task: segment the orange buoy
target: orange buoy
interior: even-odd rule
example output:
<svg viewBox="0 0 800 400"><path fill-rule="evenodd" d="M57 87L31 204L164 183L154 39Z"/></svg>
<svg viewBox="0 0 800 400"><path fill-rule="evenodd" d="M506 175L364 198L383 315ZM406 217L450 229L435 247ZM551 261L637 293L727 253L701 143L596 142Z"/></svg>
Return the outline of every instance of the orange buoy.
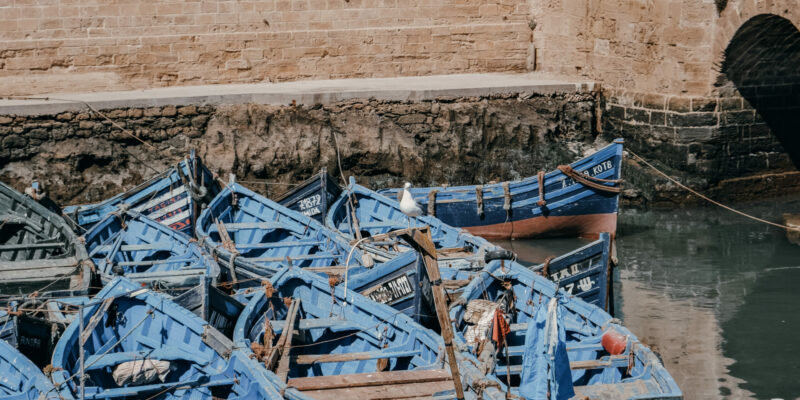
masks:
<svg viewBox="0 0 800 400"><path fill-rule="evenodd" d="M601 343L603 347L609 354L614 355L618 355L624 353L627 346L627 337L621 333L613 329L607 331L603 334L601 339Z"/></svg>

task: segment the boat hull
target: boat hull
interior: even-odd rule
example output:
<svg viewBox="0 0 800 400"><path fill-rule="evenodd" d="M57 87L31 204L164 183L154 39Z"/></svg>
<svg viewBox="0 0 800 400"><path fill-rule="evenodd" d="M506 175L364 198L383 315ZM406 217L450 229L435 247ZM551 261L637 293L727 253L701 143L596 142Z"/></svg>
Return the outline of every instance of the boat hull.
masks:
<svg viewBox="0 0 800 400"><path fill-rule="evenodd" d="M616 232L617 222L617 213L591 214L564 216L540 216L527 219L488 225L463 227L472 234L493 240L506 239L512 238L517 239L536 237L575 236L590 239L596 239L600 232Z"/></svg>
<svg viewBox="0 0 800 400"><path fill-rule="evenodd" d="M530 177L521 180L494 184L448 187L411 188L410 193L428 215L433 215L449 225L464 228L472 233L490 239L532 238L541 237L579 236L595 239L600 232L615 234L618 205L618 196L622 157L622 139L617 139L610 145L589 156L570 164L570 168L580 176L588 177L589 184L576 181L566 167L555 170L543 175L544 188L540 193L538 176ZM396 199L402 189L386 189L378 192Z"/></svg>

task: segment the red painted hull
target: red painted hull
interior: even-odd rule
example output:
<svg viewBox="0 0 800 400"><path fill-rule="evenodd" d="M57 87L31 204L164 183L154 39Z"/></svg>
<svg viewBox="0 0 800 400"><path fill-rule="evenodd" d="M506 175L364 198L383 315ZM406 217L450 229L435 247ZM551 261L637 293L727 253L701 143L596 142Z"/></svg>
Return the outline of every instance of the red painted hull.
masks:
<svg viewBox="0 0 800 400"><path fill-rule="evenodd" d="M523 220L490 225L462 227L473 234L488 239L511 239L551 237L560 236L578 236L589 239L597 239L600 232L607 232L615 236L617 224L617 213L608 213L604 214L596 214L572 216L541 216Z"/></svg>

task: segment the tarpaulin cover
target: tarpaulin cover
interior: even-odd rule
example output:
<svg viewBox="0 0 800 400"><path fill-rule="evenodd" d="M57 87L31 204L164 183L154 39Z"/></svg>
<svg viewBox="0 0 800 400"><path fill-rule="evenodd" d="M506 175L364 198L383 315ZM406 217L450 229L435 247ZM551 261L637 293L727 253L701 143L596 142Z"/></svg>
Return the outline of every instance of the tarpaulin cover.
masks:
<svg viewBox="0 0 800 400"><path fill-rule="evenodd" d="M143 359L125 362L116 366L112 374L113 379L117 385L122 386L130 384L136 386L152 383L157 379L163 382L170 371L170 361Z"/></svg>
<svg viewBox="0 0 800 400"><path fill-rule="evenodd" d="M546 308L543 303L537 304L532 320L528 322L528 328L525 340L525 352L523 356L523 365L521 381L519 391L522 398L538 400L542 399L555 400L570 399L574 394L571 372L566 347L566 336L563 319L563 306L559 305L557 298L552 298Z"/></svg>

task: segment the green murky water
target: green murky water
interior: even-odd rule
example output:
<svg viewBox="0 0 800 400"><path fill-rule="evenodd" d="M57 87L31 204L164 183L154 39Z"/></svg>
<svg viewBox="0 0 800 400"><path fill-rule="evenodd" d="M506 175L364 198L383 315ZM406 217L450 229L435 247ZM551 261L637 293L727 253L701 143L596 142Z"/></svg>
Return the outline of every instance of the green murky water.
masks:
<svg viewBox="0 0 800 400"><path fill-rule="evenodd" d="M666 211L621 210L617 245L620 264L615 274L615 313L642 339L655 347L689 399L700 398L798 398L800 392L800 246L789 243L781 229L755 222L717 208L692 208ZM520 241L498 243L517 251L522 259L533 262L574 249L581 240L554 240ZM737 208L779 223L783 212L800 213L800 198L789 198L753 204L740 204Z"/></svg>

